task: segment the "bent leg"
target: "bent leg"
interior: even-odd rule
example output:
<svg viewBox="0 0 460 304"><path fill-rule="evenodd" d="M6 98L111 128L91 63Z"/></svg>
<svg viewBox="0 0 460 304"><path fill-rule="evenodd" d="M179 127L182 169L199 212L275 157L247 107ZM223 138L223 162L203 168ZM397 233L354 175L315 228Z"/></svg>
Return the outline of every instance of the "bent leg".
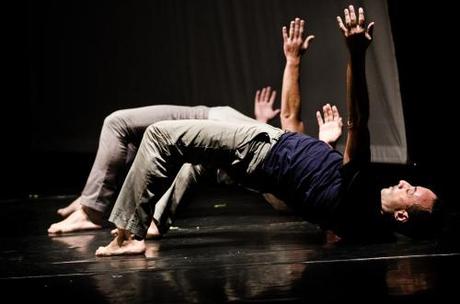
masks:
<svg viewBox="0 0 460 304"><path fill-rule="evenodd" d="M170 184L182 165L187 162L198 164L228 168L245 175L250 176L266 156L272 145L276 142L283 131L267 125L219 123L210 121L194 120L196 121L165 121L150 126L145 132L141 145L131 168L124 183L109 220L117 226L118 233L115 239L108 245L97 250L96 254L105 256L125 254L138 250L136 242L132 242L134 235L141 239L144 239L155 210L155 206L158 201L168 189Z"/></svg>
<svg viewBox="0 0 460 304"><path fill-rule="evenodd" d="M186 163L181 168L177 174L172 184L159 200L155 206L153 219L146 233L146 239L155 239L159 238L168 231L174 220L176 214L176 210L185 197L190 191L193 186L196 185L205 172L205 168L200 165L193 165ZM113 229L111 233L114 237L118 233L117 229Z"/></svg>
<svg viewBox="0 0 460 304"><path fill-rule="evenodd" d="M135 155L145 130L148 126L154 123L165 120L192 119L207 119L208 108L203 106L193 107L161 105L151 106L117 111L113 113L106 118L102 129L96 158L81 197L81 203L86 206L101 212L106 212L111 207L115 200L117 194L132 161Z"/></svg>
<svg viewBox="0 0 460 304"><path fill-rule="evenodd" d="M120 228L128 230L140 238L144 238L155 209L155 205L159 199L167 190L174 177L183 163L187 162L211 166L228 168L243 175L251 174L263 159L271 146L283 132L279 129L266 125L220 123L209 121L165 121L150 126L145 133L141 146L126 179L109 220Z"/></svg>
<svg viewBox="0 0 460 304"><path fill-rule="evenodd" d="M174 219L177 207L184 197L189 191L198 181L200 177L204 174L204 166L193 166L190 164L184 164L181 168L171 186L161 198L155 206L154 219L147 232L146 238L156 238L167 232ZM228 106L221 106L219 107L213 107L209 109L208 120L245 123L261 123L247 116Z"/></svg>
<svg viewBox="0 0 460 304"><path fill-rule="evenodd" d="M67 207L59 210L58 213L64 216L68 216L77 213L73 217L54 224L48 229L49 233L58 233L71 232L89 229L99 229L103 220L103 214L111 208L124 178L135 155L145 130L150 124L164 120L187 119L203 119L207 118L209 108L202 106L192 107L180 106L158 105L117 111L108 116L104 121L100 137L99 146L93 166L81 196ZM94 211L94 215L89 216L86 211ZM82 205L88 209L81 209Z"/></svg>

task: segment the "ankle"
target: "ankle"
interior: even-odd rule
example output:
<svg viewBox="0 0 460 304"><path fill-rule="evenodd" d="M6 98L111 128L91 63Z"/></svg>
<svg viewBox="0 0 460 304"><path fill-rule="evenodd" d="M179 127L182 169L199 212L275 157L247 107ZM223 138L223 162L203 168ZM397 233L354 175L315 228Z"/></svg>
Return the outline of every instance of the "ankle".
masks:
<svg viewBox="0 0 460 304"><path fill-rule="evenodd" d="M82 209L83 211L90 221L96 224L101 225L103 221L103 218L102 213L96 210L86 206L82 205Z"/></svg>

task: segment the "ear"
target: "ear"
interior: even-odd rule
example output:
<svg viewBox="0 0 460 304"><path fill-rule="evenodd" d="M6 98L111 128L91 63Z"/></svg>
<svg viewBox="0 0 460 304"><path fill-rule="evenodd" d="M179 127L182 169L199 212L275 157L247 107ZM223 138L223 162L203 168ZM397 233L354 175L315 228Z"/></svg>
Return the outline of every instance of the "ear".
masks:
<svg viewBox="0 0 460 304"><path fill-rule="evenodd" d="M409 215L407 211L405 210L396 210L398 211L394 211L394 217L397 222L405 223L409 219Z"/></svg>

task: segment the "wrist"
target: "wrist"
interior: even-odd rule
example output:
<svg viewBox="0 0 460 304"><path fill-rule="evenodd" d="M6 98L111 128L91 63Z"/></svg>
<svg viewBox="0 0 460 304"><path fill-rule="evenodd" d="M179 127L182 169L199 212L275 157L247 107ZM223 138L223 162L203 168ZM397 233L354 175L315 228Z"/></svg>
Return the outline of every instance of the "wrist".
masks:
<svg viewBox="0 0 460 304"><path fill-rule="evenodd" d="M299 67L300 65L301 60L300 57L293 57L289 58L286 58L286 66L293 67Z"/></svg>
<svg viewBox="0 0 460 304"><path fill-rule="evenodd" d="M365 62L366 54L366 50L361 50L359 51L350 51L350 60L353 62Z"/></svg>

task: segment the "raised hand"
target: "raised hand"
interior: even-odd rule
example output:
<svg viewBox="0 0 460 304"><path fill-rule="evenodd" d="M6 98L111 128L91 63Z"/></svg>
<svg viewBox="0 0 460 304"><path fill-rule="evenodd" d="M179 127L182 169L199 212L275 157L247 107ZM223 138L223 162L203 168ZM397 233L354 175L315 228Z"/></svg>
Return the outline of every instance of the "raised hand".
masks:
<svg viewBox="0 0 460 304"><path fill-rule="evenodd" d="M257 90L256 92L254 104L254 112L256 120L265 123L272 119L280 113L280 109L273 109L274 102L276 97L276 91L272 90L269 85L261 90Z"/></svg>
<svg viewBox="0 0 460 304"><path fill-rule="evenodd" d="M358 17L352 4L349 7L344 9L344 15L345 23L340 16L337 16L337 20L339 27L343 33L348 47L351 52L364 52L367 48L371 42L373 35L374 22L369 23L366 29L365 22L364 10L360 7L358 10Z"/></svg>
<svg viewBox="0 0 460 304"><path fill-rule="evenodd" d="M282 27L283 43L283 48L285 56L287 61L296 61L300 60L300 56L305 53L309 46L310 41L315 37L312 35L307 36L305 39L303 38L304 28L305 21L298 18L294 18L296 19L290 22L289 33L286 26Z"/></svg>
<svg viewBox="0 0 460 304"><path fill-rule="evenodd" d="M333 147L335 147L335 144L342 134L342 129L343 125L342 118L336 106L331 106L329 103L323 106L323 116L318 110L316 113L319 129L319 139L329 144Z"/></svg>

